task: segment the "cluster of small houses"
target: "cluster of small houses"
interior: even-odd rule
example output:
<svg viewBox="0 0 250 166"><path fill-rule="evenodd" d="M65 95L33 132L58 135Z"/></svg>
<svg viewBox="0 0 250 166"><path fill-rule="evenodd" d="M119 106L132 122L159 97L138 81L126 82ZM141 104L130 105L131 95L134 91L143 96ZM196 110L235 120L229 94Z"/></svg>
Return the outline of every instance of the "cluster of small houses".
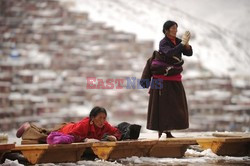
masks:
<svg viewBox="0 0 250 166"><path fill-rule="evenodd" d="M95 105L101 105L109 110L109 120L114 123L121 121L127 121L140 123L144 126L147 114L148 89L128 88L125 80L122 89L87 89L87 78L105 79L127 79L133 77L139 78L148 57L150 57L154 49L154 43L150 41L138 41L134 34L117 31L103 23L90 21L87 13L79 13L65 9L64 5L55 0L18 0L1 0L0 23L0 127L0 131L8 131L16 128L24 122L29 121L37 123L45 127L51 127L57 123L79 120L84 116L88 116L89 110ZM190 130L197 131L220 130L244 131L249 129L250 123L250 86L235 86L229 77L216 77L212 75L189 78L187 72L184 80L189 106L191 126ZM198 64L190 64L184 64L191 70L201 70Z"/></svg>

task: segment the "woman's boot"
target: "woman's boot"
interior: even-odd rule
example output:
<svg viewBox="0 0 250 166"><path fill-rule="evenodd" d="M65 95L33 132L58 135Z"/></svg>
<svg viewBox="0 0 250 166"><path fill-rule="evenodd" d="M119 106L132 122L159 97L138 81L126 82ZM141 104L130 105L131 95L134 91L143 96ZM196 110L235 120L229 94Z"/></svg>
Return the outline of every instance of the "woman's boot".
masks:
<svg viewBox="0 0 250 166"><path fill-rule="evenodd" d="M162 134L163 133L158 131L158 138L160 138Z"/></svg>
<svg viewBox="0 0 250 166"><path fill-rule="evenodd" d="M166 138L174 138L174 136L170 133L172 132L166 132Z"/></svg>

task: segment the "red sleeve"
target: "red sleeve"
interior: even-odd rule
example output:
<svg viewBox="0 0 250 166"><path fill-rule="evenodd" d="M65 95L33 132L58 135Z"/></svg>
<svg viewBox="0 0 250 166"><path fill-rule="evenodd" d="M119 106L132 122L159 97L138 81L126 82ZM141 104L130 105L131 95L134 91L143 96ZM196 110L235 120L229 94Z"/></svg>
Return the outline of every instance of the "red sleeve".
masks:
<svg viewBox="0 0 250 166"><path fill-rule="evenodd" d="M119 140L121 139L121 132L116 128L112 126L107 122L105 124L107 131L106 132L110 135L112 135L116 137L118 141Z"/></svg>
<svg viewBox="0 0 250 166"><path fill-rule="evenodd" d="M88 122L87 122L83 120L76 124L74 126L68 134L73 135L75 138L75 142L80 142L82 141L87 137L89 125Z"/></svg>

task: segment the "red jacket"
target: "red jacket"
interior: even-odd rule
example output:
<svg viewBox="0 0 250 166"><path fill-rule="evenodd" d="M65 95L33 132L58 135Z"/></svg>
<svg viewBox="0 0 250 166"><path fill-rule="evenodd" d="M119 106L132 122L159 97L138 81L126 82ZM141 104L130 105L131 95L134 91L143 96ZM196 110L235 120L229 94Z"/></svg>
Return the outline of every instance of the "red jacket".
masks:
<svg viewBox="0 0 250 166"><path fill-rule="evenodd" d="M65 134L73 135L75 138L75 142L83 141L86 138L92 138L96 139L101 140L104 135L105 134L112 135L116 137L118 141L121 137L121 134L119 130L116 128L111 126L107 121L105 122L103 127L101 128L97 127L93 124L90 124L90 119L87 117L78 122L74 123L74 122L66 124L66 125L59 130L59 132L61 132Z"/></svg>

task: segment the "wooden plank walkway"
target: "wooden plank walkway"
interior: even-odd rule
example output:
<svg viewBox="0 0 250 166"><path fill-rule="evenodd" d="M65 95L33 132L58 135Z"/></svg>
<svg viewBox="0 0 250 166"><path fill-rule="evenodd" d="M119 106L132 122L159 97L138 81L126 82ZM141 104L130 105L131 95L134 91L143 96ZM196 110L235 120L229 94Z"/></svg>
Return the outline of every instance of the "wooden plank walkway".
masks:
<svg viewBox="0 0 250 166"><path fill-rule="evenodd" d="M81 159L82 156L87 149L93 151L93 155L96 155L98 158L106 160L114 160L133 156L158 157L171 157L178 158L183 157L189 145L195 145L199 144L203 150L209 148L218 155L239 156L243 156L250 155L250 137L207 137L205 138L174 138L162 140L154 139L146 139L126 141L108 142L81 143L65 144L54 145L42 144L18 145L11 151L15 152L17 151L22 153L28 160L31 164L43 163L47 163L51 162L53 163L64 162L75 162Z"/></svg>
<svg viewBox="0 0 250 166"><path fill-rule="evenodd" d="M27 160L32 164L41 163L46 163L53 162L51 163L66 162L75 162L81 159L82 155L87 148L91 148L94 154L100 158L106 160L111 159L116 159L134 156L160 157L183 157L183 156L189 144L197 144L194 138L174 138L167 140L140 140L128 141L106 142L84 143L62 144L57 145L39 144L22 145L18 145L11 151L15 152L18 151L22 153Z"/></svg>
<svg viewBox="0 0 250 166"><path fill-rule="evenodd" d="M145 140L129 141L107 142L101 142L93 143L92 147L91 147L94 153L100 158L105 160L110 159L116 159L134 156L139 156L139 157L143 156L152 157L183 157L184 154L188 146L188 145L192 145L197 144L196 140L192 138L171 138L173 139L159 140Z"/></svg>

